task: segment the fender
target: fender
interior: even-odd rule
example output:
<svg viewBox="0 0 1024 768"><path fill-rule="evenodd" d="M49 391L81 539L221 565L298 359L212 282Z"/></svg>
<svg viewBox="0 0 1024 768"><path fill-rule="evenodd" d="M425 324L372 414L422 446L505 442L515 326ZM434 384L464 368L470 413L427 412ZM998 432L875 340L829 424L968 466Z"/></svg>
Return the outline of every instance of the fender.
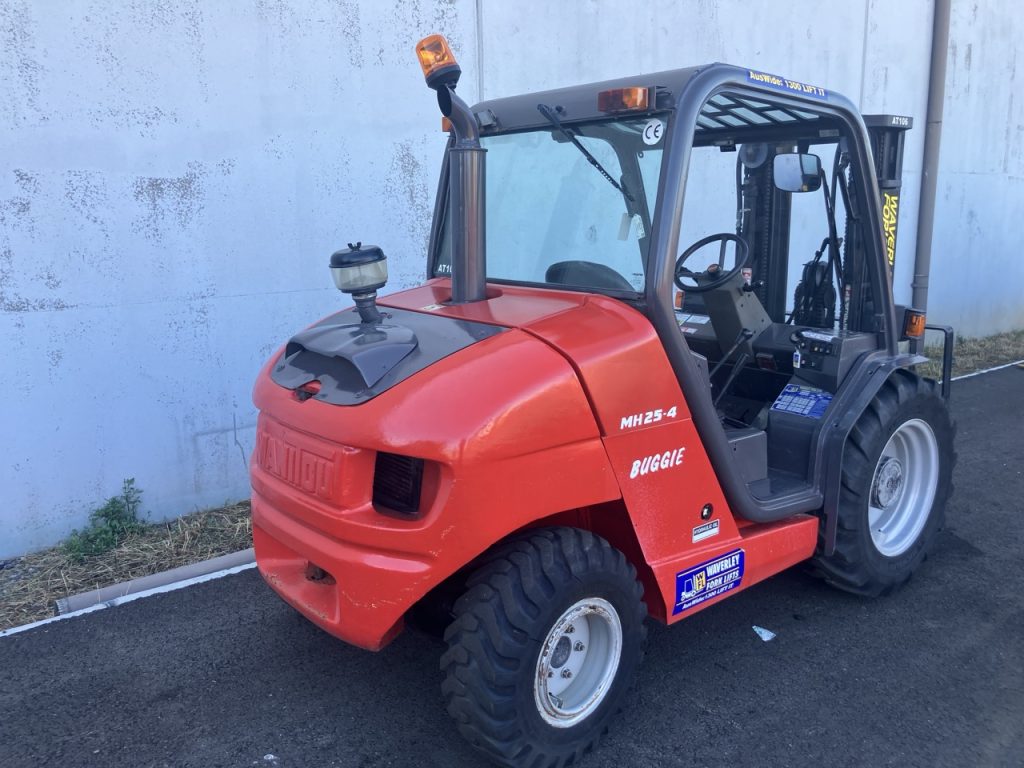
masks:
<svg viewBox="0 0 1024 768"><path fill-rule="evenodd" d="M573 367L556 351L527 333L513 328L464 348L415 373L359 406L341 406L307 398L274 383L269 374L277 356L260 375L253 398L261 412L256 451L252 462L254 538L261 572L269 584L287 601L324 629L360 647L378 649L398 632L405 612L431 589L511 532L564 510L618 500L620 492L589 403ZM375 508L372 498L375 456L382 451L425 460L421 516L401 519ZM332 470L338 479L329 492L303 484L302 459L312 456L318 472ZM304 573L310 563L337 577L337 584L311 586Z"/></svg>
<svg viewBox="0 0 1024 768"><path fill-rule="evenodd" d="M825 488L823 511L824 517L823 555L828 556L834 555L837 532L839 496L841 488L841 468L850 432L885 382L895 370L926 362L927 358L909 353L893 357L883 350L870 354L857 368L856 379L845 384L842 390L843 396L834 403L832 412L842 414L822 427L817 440L817 453L815 464L818 469L818 479L824 474L825 482L821 487Z"/></svg>

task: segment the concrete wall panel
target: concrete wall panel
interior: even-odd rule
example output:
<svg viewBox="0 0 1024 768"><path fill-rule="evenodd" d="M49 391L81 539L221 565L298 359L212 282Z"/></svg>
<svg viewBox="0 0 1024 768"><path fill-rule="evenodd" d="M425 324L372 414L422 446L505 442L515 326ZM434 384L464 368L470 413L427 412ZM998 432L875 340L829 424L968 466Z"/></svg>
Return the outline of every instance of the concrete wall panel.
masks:
<svg viewBox="0 0 1024 768"><path fill-rule="evenodd" d="M0 462L0 558L51 543L85 522L90 509L119 490L122 478L134 476L155 519L247 496L246 462L252 449L255 416L249 396L256 371L272 350L300 328L343 304L325 269L330 251L357 239L382 245L390 258L393 289L419 282L443 141L434 95L425 87L412 48L425 30L446 32L467 69L466 90L476 92L476 16L473 2L217 2L40 2L0 0L0 330L6 351L0 371L0 422L6 450Z"/></svg>
<svg viewBox="0 0 1024 768"><path fill-rule="evenodd" d="M495 0L251 0L148 2L141 0L0 0L0 328L6 353L0 371L0 423L6 451L0 462L0 558L52 543L86 520L87 513L133 475L145 492L145 508L159 519L247 495L246 467L255 429L250 387L261 362L291 333L342 304L324 268L329 252L355 239L381 244L390 257L391 290L416 283L423 274L423 253L443 143L433 94L424 87L411 50L417 38L435 30L449 35L465 71L461 92L471 100L718 60L775 72L843 92L868 112L910 113L917 121L907 145L895 287L897 300L909 301L921 167L932 12L930 0L762 3L741 0L506 2ZM1024 94L1018 82L1016 44L1024 32L1012 3L954 3L932 280L931 316L971 335L1022 326L1021 269L1012 226L1024 204ZM794 239L794 253L810 256L821 234Z"/></svg>
<svg viewBox="0 0 1024 768"><path fill-rule="evenodd" d="M1024 281L1024 266L1019 247L1019 225L1024 203L1024 58L1018 49L1024 36L1024 24L1016 4L1007 2L952 4L942 142L940 155L928 316L934 320L954 325L961 334L979 336L1024 327L1024 303L1021 286Z"/></svg>

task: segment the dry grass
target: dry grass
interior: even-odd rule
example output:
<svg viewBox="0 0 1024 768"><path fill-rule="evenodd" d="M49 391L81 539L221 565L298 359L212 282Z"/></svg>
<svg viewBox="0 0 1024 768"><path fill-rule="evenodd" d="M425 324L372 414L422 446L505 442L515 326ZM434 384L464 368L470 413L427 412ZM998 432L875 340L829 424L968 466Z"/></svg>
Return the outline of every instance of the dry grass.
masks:
<svg viewBox="0 0 1024 768"><path fill-rule="evenodd" d="M252 547L251 521L249 503L245 502L192 514L170 522L145 526L141 531L131 534L114 550L76 562L60 546L9 561L0 570L0 630L55 615L55 600L85 591L114 584Z"/></svg>
<svg viewBox="0 0 1024 768"><path fill-rule="evenodd" d="M980 338L958 337L955 342L953 356L953 377L1006 363L1024 360L1024 329ZM941 366L942 348L941 343L937 346L926 345L925 353L930 359L929 363L919 366L917 370L920 374L937 379L941 378Z"/></svg>

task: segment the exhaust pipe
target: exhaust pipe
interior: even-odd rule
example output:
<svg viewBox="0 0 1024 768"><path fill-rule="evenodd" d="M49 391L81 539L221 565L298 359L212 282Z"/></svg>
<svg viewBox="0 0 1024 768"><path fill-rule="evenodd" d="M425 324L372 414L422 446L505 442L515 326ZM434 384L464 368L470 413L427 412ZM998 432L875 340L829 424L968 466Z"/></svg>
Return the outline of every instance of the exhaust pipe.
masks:
<svg viewBox="0 0 1024 768"><path fill-rule="evenodd" d="M452 229L452 304L462 304L486 299L485 169L485 149L480 146L478 124L469 107L454 91L462 72L445 38L440 35L432 35L417 43L416 50L428 87L436 90L440 111L452 124L456 140L449 150L449 225Z"/></svg>

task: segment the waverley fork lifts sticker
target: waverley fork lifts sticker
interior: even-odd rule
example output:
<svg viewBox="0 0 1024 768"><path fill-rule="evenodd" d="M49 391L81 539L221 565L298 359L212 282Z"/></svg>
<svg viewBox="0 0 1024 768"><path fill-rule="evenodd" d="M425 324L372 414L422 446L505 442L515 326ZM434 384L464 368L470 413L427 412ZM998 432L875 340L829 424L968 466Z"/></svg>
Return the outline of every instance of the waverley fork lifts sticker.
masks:
<svg viewBox="0 0 1024 768"><path fill-rule="evenodd" d="M719 596L736 588L741 584L744 571L744 550L737 549L705 562L693 568L677 573L676 578L676 601L673 611L673 616L711 599Z"/></svg>

